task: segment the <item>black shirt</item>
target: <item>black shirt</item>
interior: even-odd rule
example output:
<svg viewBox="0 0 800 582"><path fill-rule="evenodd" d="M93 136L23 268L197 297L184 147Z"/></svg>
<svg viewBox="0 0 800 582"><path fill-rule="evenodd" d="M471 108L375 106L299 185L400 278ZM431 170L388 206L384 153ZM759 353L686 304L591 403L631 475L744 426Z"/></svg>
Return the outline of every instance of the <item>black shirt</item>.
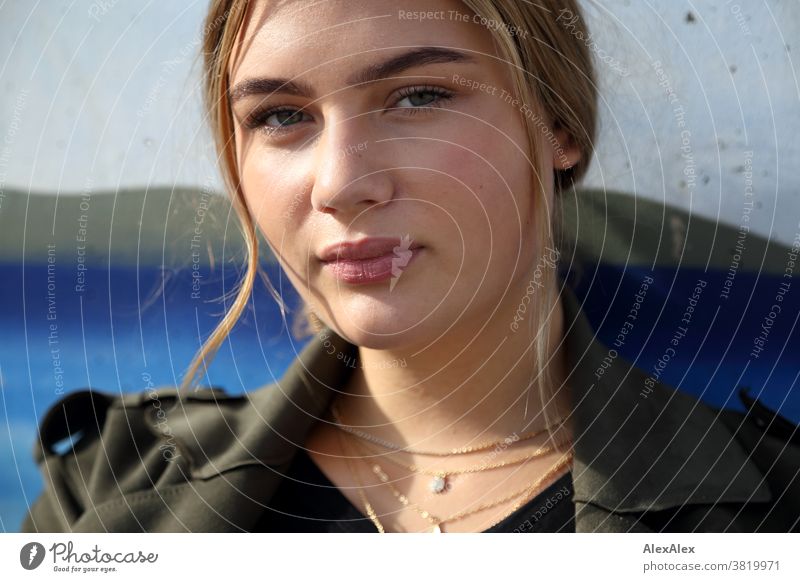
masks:
<svg viewBox="0 0 800 582"><path fill-rule="evenodd" d="M346 498L315 464L304 450L300 449L293 460L271 501L256 525L254 532L377 532L374 524ZM513 532L518 533L551 532L575 532L572 480L571 473L567 472L554 483L516 511L483 533Z"/></svg>

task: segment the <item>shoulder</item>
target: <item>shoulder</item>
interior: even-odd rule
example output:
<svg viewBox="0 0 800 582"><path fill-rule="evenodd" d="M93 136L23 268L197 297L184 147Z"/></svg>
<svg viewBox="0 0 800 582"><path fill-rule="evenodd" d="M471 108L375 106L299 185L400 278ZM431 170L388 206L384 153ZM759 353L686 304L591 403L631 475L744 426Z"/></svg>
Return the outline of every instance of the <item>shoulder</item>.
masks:
<svg viewBox="0 0 800 582"><path fill-rule="evenodd" d="M800 427L749 394L748 389L739 389L738 397L745 405L744 411L715 407L698 402L706 411L706 433L713 427L728 436L719 443L725 446L716 459L712 459L700 469L706 481L712 479L711 474L731 472L725 480L729 485L714 503L688 504L651 515L651 526L658 531L780 532L800 532ZM738 498L728 495L747 472L752 483L742 491L753 491ZM764 497L758 494L759 489L768 492ZM738 451L734 457L726 454L734 450Z"/></svg>
<svg viewBox="0 0 800 582"><path fill-rule="evenodd" d="M733 434L736 441L763 475L763 479L771 491L772 497L768 513L764 518L765 523L774 524L774 531L800 531L800 426L767 406L758 399L750 395L748 390L740 389L739 396L747 409L743 412L721 409L714 409L720 422Z"/></svg>
<svg viewBox="0 0 800 582"><path fill-rule="evenodd" d="M580 430L575 442L577 474L574 479L574 499L580 517L576 522L579 531L660 531L764 531L785 532L800 530L800 431L798 427L743 391L739 395L746 410L738 411L710 406L694 396L657 381L645 399L639 396L639 388L647 375L639 369L620 360L620 365L583 394L576 407Z"/></svg>
<svg viewBox="0 0 800 582"><path fill-rule="evenodd" d="M150 388L134 394L113 394L87 389L65 396L49 409L42 422L34 453L44 478L44 491L22 526L24 531L249 531L252 520L257 519L282 478L280 471L288 466L297 449L325 409L334 393L329 386L337 386L348 371L338 358L331 358L318 342L311 342L279 380L243 394L233 395L216 386L182 393L172 386ZM64 439L71 440L65 453L55 450Z"/></svg>
<svg viewBox="0 0 800 582"><path fill-rule="evenodd" d="M248 408L249 395L231 395L216 386L182 394L175 386L160 386L129 394L115 394L89 389L72 392L49 407L40 424L38 438L34 445L34 456L44 478L44 490L31 508L22 525L22 531L166 531L217 531L225 528L211 516L199 521L203 505L209 513L210 499L233 497L216 477L227 471L260 466L283 459L271 457L269 448L258 450L258 429L253 429L254 416L242 412ZM183 505L164 511L173 496ZM205 491L192 498L187 492ZM232 513L242 508L232 507Z"/></svg>
<svg viewBox="0 0 800 582"><path fill-rule="evenodd" d="M34 456L37 463L43 462L47 457L56 456L64 457L84 449L110 428L115 429L120 422L129 427L132 436L158 436L153 431L160 418L166 417L168 411L179 399L187 403L232 400L222 388L202 388L195 392L181 395L175 386L159 386L133 393L114 394L93 389L83 389L65 395L48 408L39 425L39 437L34 447ZM65 446L69 448L64 452L59 453Z"/></svg>

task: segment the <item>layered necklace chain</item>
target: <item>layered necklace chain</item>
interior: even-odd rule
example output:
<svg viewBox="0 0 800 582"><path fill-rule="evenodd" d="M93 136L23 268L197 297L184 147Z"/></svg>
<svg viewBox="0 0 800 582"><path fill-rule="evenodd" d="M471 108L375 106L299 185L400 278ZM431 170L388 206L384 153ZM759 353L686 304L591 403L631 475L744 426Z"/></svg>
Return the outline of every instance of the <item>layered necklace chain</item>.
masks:
<svg viewBox="0 0 800 582"><path fill-rule="evenodd" d="M573 453L571 449L561 456L557 462L553 465L540 477L524 486L520 489L504 496L479 505L473 508L454 513L444 518L437 517L415 503L411 503L409 499L396 488L388 476L377 463L373 464L372 470L384 484L388 486L396 499L405 507L412 509L429 522L431 527L428 531L432 533L442 533L445 522L451 522L459 520L484 510L490 509L519 497L516 503L502 516L489 525L487 529L492 527L514 513L525 503L532 498L542 484L560 471L572 461ZM373 510L369 516L380 532L383 528ZM367 501L365 495L363 500Z"/></svg>
<svg viewBox="0 0 800 582"><path fill-rule="evenodd" d="M426 452L394 444L349 426L343 423L338 409L334 404L331 408L336 427L361 440L386 449L424 456L447 456L464 455L493 448L502 447L528 440L555 429L563 424L565 419L563 418L544 428L526 433L516 439L509 437L479 444L475 446L452 449L448 452ZM456 475L474 473L520 464L551 453L556 447L546 446L537 449L527 454L507 461L495 463L486 463L472 467L446 470L433 470L417 466L416 464L406 464L391 456L385 456L386 460L413 473L419 473L431 476L428 487L432 493L443 493L449 491L452 484L449 476Z"/></svg>
<svg viewBox="0 0 800 582"><path fill-rule="evenodd" d="M555 428L564 422L563 418L553 424L537 430L526 433L516 438L508 437L501 439L485 442L472 446L451 449L447 451L434 451L411 448L390 442L345 424L341 421L341 417L335 403L331 407L336 427L356 437L373 443L387 449L425 456L437 456L446 457L454 455L459 455L486 450L497 447L531 439Z"/></svg>
<svg viewBox="0 0 800 582"><path fill-rule="evenodd" d="M503 496L441 518L413 502L397 488L378 462L370 462L371 470L382 484L386 485L403 508L413 510L429 523L429 532L441 534L445 523L453 522L517 499L511 509L488 527L492 527L516 511L536 494L543 483L547 481L572 462L573 452L570 446L545 473L517 490ZM364 452L375 456L377 447L396 452L400 451L423 456L437 456L464 455L530 439L562 425L565 419L559 419L556 423L539 430L526 433L517 439L502 439L443 452L437 451L421 451L394 444L344 424L335 403L331 410L335 421L334 425L341 430L340 435L346 433L359 440L352 442ZM490 463L484 462L475 466L444 470L421 467L416 464L403 462L391 455L383 455L385 460L414 474L423 474L431 477L428 488L433 493L438 494L451 490L451 476L477 473L517 465L549 454L570 443L560 442L553 445L542 446L531 452L505 461ZM380 533L385 531L366 495L349 456L348 465L359 486L358 493L368 516ZM368 462L361 457L362 462Z"/></svg>
<svg viewBox="0 0 800 582"><path fill-rule="evenodd" d="M385 456L385 460L410 472L431 476L428 488L433 493L443 493L451 490L452 486L451 476L476 473L521 464L536 458L545 456L556 450L557 446L548 445L537 449L529 453L504 461L493 463L484 463L474 466L443 470L444 469L429 469L413 464L408 464L391 456Z"/></svg>

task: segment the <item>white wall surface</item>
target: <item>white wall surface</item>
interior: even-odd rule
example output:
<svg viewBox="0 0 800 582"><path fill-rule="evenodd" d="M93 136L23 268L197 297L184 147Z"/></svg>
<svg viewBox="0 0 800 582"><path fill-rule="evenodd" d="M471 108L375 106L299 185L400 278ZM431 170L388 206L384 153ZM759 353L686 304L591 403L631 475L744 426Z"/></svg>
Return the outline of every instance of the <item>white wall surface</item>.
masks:
<svg viewBox="0 0 800 582"><path fill-rule="evenodd" d="M747 180L751 178L755 207L749 222L754 231L789 243L799 231L800 209L800 4L797 0L605 0L601 2L584 1L594 35L585 40L596 53L601 80L601 133L587 185L623 190L690 208L701 215L740 224ZM15 1L0 3L0 186L36 191L72 193L129 186L180 184L202 186L217 180L212 147L200 113L198 50L206 1L125 2L112 0Z"/></svg>
<svg viewBox="0 0 800 582"><path fill-rule="evenodd" d="M202 122L199 86L199 48L206 1L142 1L88 0L32 2L19 0L4 3L0 16L0 54L8 57L2 64L0 101L6 126L8 113L19 109L19 129L13 137L12 157L7 170L7 185L25 189L81 193L90 179L95 190L129 186L182 184L197 185L216 173L209 135Z"/></svg>
<svg viewBox="0 0 800 582"><path fill-rule="evenodd" d="M800 231L800 23L799 0L703 0L694 2L681 0L586 1L599 56L620 61L621 68L600 64L603 101L601 137L587 183L627 191L684 206L699 214L737 225L741 223L746 189L752 187L753 210L749 224L758 233L790 243Z"/></svg>

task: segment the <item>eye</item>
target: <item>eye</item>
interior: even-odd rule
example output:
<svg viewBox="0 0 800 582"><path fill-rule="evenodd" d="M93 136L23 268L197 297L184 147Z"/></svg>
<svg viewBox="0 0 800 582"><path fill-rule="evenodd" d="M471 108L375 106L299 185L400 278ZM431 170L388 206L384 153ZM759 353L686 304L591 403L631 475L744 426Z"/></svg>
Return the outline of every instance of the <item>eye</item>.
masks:
<svg viewBox="0 0 800 582"><path fill-rule="evenodd" d="M430 86L403 87L399 92L400 98L395 106L398 109L406 109L405 113L414 114L435 107L441 107L443 103L453 98L453 93L440 87ZM412 106L400 106L399 104L406 101Z"/></svg>
<svg viewBox="0 0 800 582"><path fill-rule="evenodd" d="M258 111L258 110L247 116L244 122L245 127L251 130L260 128L269 134L279 133L285 131L290 131L290 127L303 120L304 115L310 118L308 114L300 110L289 107L281 106Z"/></svg>

